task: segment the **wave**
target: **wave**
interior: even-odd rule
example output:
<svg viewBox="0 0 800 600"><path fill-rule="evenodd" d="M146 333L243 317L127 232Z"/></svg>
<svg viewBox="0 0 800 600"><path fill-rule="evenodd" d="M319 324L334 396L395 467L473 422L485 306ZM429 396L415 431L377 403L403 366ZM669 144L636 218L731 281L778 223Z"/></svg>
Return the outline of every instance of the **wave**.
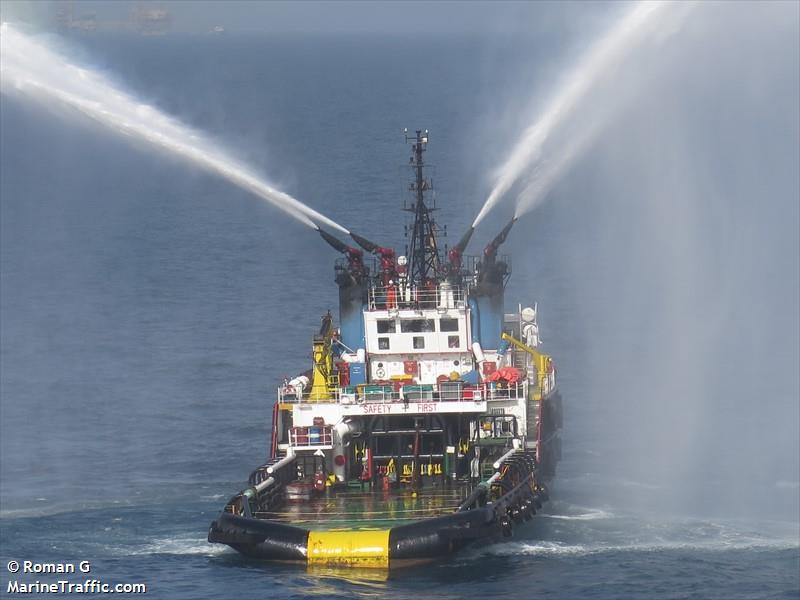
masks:
<svg viewBox="0 0 800 600"><path fill-rule="evenodd" d="M669 551L720 551L743 550L779 550L800 549L800 540L787 538L781 539L772 539L764 538L756 539L744 537L740 540L723 539L702 541L698 540L672 541L633 542L629 544L607 544L601 543L571 544L554 541L528 542L513 542L487 547L484 553L497 556L562 556L566 555L583 556L599 554L633 552L637 553Z"/></svg>
<svg viewBox="0 0 800 600"><path fill-rule="evenodd" d="M42 518L53 517L65 514L107 510L112 508L129 507L134 506L133 502L117 500L109 500L105 501L92 501L82 502L78 504L44 504L40 506L36 506L23 508L5 509L0 510L0 520L7 520L33 518Z"/></svg>
<svg viewBox="0 0 800 600"><path fill-rule="evenodd" d="M167 538L155 539L142 546L131 548L129 547L117 549L120 554L133 556L156 555L184 555L217 556L222 554L228 551L228 547L217 544L211 544L204 538L191 537L175 538Z"/></svg>
<svg viewBox="0 0 800 600"><path fill-rule="evenodd" d="M614 514L601 509L588 509L587 512L575 514L547 514L543 513L539 515L544 518L563 520L570 520L587 521L603 519L610 519L615 518Z"/></svg>
<svg viewBox="0 0 800 600"><path fill-rule="evenodd" d="M521 537L499 544L477 549L469 554L468 560L473 561L487 556L583 556L616 553L640 553L670 551L690 551L703 552L800 550L800 525L796 521L724 519L682 518L659 518L655 515L635 515L609 512L608 507L588 507L556 502L550 508L555 510L555 514L541 512L533 521L540 523L537 528L520 530Z"/></svg>

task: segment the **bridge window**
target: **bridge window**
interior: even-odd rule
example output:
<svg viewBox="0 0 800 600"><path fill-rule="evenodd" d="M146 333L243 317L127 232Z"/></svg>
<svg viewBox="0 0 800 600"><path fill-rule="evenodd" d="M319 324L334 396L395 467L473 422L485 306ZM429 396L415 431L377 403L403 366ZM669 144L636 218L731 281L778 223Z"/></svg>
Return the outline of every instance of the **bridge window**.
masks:
<svg viewBox="0 0 800 600"><path fill-rule="evenodd" d="M386 320L379 319L377 322L377 331L379 334L396 333L396 322L393 320Z"/></svg>
<svg viewBox="0 0 800 600"><path fill-rule="evenodd" d="M446 318L441 318L439 322L441 332L455 332L459 331L459 323L458 319Z"/></svg>
<svg viewBox="0 0 800 600"><path fill-rule="evenodd" d="M382 337L378 338L378 349L383 350L388 350L390 347L389 338L387 337Z"/></svg>
<svg viewBox="0 0 800 600"><path fill-rule="evenodd" d="M413 348L416 349L424 349L425 346L424 341L424 337L422 336L414 336L413 339Z"/></svg>
<svg viewBox="0 0 800 600"><path fill-rule="evenodd" d="M401 333L433 332L435 327L433 319L408 319L400 321Z"/></svg>
<svg viewBox="0 0 800 600"><path fill-rule="evenodd" d="M460 344L460 339L458 335L452 335L448 336L448 347L451 348L459 348Z"/></svg>

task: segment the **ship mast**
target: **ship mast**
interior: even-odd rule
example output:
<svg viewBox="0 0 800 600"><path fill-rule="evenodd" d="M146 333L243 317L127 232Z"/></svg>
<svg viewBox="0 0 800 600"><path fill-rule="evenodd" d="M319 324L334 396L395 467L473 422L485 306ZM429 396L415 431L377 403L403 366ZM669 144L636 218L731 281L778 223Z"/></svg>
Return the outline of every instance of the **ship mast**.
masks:
<svg viewBox="0 0 800 600"><path fill-rule="evenodd" d="M416 179L410 184L409 189L414 192L415 200L412 206L406 206L405 210L414 213L414 222L412 228L410 246L408 250L409 270L410 280L418 284L424 284L434 279L439 268L439 257L436 238L436 225L431 213L436 209L427 205L425 201L425 193L432 190L432 182L425 178L423 171L424 165L423 154L426 150L428 139L428 131L417 130L415 136L406 136L406 141L411 141L413 153L410 162Z"/></svg>

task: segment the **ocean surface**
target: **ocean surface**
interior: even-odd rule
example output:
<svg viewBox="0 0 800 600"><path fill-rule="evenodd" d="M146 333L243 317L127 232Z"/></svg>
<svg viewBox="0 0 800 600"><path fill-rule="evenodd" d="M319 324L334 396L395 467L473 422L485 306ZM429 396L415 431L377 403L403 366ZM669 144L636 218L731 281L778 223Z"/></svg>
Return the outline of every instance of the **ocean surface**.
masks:
<svg viewBox="0 0 800 600"><path fill-rule="evenodd" d="M679 329L661 317L677 304L659 301L665 289L683 285L669 269L678 237L658 235L668 223L641 208L637 186L610 166L644 173L636 148L620 156L626 135L588 155L551 201L519 222L507 243L515 271L505 299L510 308L538 301L543 342L556 359L565 403L564 455L547 509L506 543L467 551L446 562L395 573L307 573L304 568L260 563L206 542L208 524L266 456L271 406L278 383L309 367L311 336L324 312L337 310L332 251L315 233L246 192L63 110L3 97L0 126L1 177L0 596L8 591L7 561L91 562L91 577L110 583L147 583L149 597L164 598L581 598L800 598L800 538L797 464L797 173L797 74L775 85L786 93L772 111L790 119L752 129L768 141L771 186L783 186L754 208L748 193L769 184L726 171L733 183L703 190L730 203L692 212L692 231L707 239L726 226L730 235L691 263L702 269L696 296L677 297L678 304L704 306L705 298L736 297L741 303L713 312L718 326L696 347L693 334L713 313L683 313ZM70 50L152 104L212 135L296 197L372 240L402 248L403 198L409 152L402 128L431 130L427 158L433 164L439 217L455 242L478 211L515 132L512 115L558 80L548 57L560 55L575 40L546 34L522 44L451 37L290 39L228 36L80 37L69 40ZM686 346L703 348L691 358L701 376L671 385L670 367L636 368L637 356L664 358L663 345L678 354ZM724 170L740 159L718 134L730 125L722 117L695 128ZM471 250L477 253L511 215L511 206L499 209L477 232ZM743 235L770 269L760 270L739 251ZM16 580L55 582L64 576L27 574ZM716 114L717 105L709 100L698 108ZM702 82L707 73L695 64L690 70Z"/></svg>

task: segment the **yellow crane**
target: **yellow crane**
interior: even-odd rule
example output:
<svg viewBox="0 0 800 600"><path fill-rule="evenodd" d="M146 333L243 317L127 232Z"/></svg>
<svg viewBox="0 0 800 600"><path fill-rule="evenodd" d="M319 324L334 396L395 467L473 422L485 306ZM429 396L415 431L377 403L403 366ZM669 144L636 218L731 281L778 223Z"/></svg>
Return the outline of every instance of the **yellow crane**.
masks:
<svg viewBox="0 0 800 600"><path fill-rule="evenodd" d="M507 341L515 347L528 354L532 357L532 363L535 370L535 379L537 388L534 392L534 399L540 399L544 388L544 383L549 374L553 372L553 362L551 356L541 352L536 349L531 347L507 333L503 332L501 338Z"/></svg>

